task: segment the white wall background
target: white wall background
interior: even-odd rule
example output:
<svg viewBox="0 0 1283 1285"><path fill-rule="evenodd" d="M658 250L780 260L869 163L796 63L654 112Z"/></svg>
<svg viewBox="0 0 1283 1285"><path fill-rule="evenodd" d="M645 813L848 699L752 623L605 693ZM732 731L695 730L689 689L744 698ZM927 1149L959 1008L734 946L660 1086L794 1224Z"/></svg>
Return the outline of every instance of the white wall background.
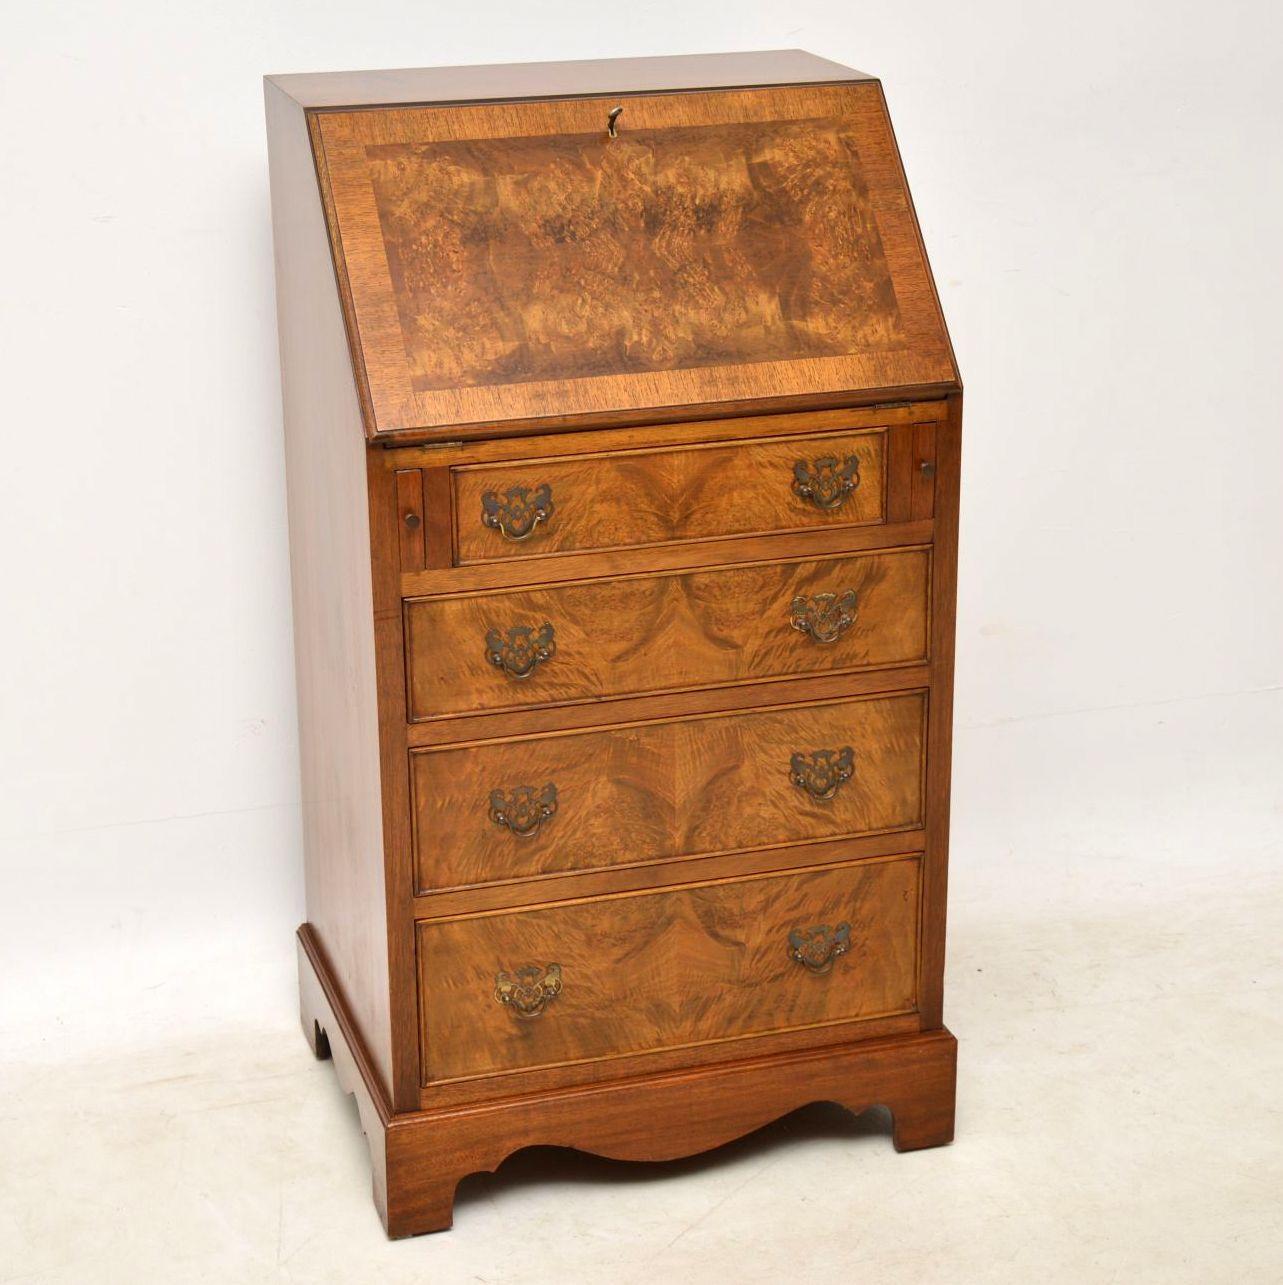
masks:
<svg viewBox="0 0 1283 1285"><path fill-rule="evenodd" d="M968 391L958 657L958 728L1046 718L1049 738L1061 713L1276 688L1283 684L1283 434L1280 416L1283 41L1272 1L1029 3L666 0L485 5L420 2L86 2L9 7L0 57L0 217L4 456L0 472L0 1023L35 1056L236 1013L252 990L289 1004L289 934L302 913L287 549L261 73L801 46L882 77ZM1105 745L1075 778L1072 805L1124 788L1132 764ZM200 951L237 958L246 980L213 982ZM1037 781L1037 756L1018 765ZM1199 741L1180 748L1197 765Z"/></svg>

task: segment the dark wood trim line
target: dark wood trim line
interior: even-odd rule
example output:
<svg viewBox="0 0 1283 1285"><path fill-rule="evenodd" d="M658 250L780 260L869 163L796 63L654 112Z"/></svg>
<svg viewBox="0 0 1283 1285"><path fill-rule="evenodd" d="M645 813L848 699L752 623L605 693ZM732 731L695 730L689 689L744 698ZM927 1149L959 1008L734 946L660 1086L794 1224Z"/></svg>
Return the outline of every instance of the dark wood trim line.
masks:
<svg viewBox="0 0 1283 1285"><path fill-rule="evenodd" d="M691 856L683 855L593 869L552 872L520 879L421 892L412 900L415 920L437 919L536 907L540 905L681 887L697 882L718 882L842 864L873 863L923 852L925 832L921 827L744 850Z"/></svg>
<svg viewBox="0 0 1283 1285"><path fill-rule="evenodd" d="M930 665L918 662L903 666L798 677L794 675L773 679L756 678L733 685L615 697L579 702L439 718L407 725L407 740L411 752L419 750L625 726L835 703L855 698L887 695L927 688L931 673Z"/></svg>
<svg viewBox="0 0 1283 1285"><path fill-rule="evenodd" d="M820 560L854 554L929 546L935 533L931 520L893 525L873 524L812 531L753 535L590 552L573 552L536 558L513 559L407 573L401 576L401 594L408 599L475 594L641 576L676 575L741 566Z"/></svg>
<svg viewBox="0 0 1283 1285"><path fill-rule="evenodd" d="M697 447L832 432L870 430L923 422L942 422L948 415L948 400L940 398L800 413L745 415L730 414L699 420L589 430L569 437L562 433L469 442L451 441L387 447L384 467L467 467L585 455L659 451L684 447Z"/></svg>
<svg viewBox="0 0 1283 1285"><path fill-rule="evenodd" d="M463 423L434 428L402 427L380 430L369 440L391 447L418 445L444 439L454 445L484 439L512 438L553 433L568 433L605 428L626 428L694 421L717 422L729 413L738 418L783 414L798 414L840 409L861 409L884 405L939 400L959 390L959 382L949 382L870 389L857 394L847 391L735 401L727 401L584 413L580 415Z"/></svg>

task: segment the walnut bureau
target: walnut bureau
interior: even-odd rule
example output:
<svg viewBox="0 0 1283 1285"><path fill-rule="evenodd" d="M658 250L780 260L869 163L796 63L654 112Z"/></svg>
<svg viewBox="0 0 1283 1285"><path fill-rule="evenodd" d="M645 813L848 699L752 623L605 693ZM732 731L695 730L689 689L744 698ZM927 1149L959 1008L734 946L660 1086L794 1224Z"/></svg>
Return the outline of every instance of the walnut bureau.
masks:
<svg viewBox="0 0 1283 1285"><path fill-rule="evenodd" d="M308 918L298 934L303 1029L356 1099L373 1160L376 1200L390 1236L448 1228L458 1179L531 1144L559 1145L624 1159L669 1159L717 1146L814 1100L890 1108L898 1149L932 1147L952 1139L956 1046L942 1019L961 387L878 81L798 50L755 54L271 77L265 82L285 421Z"/></svg>

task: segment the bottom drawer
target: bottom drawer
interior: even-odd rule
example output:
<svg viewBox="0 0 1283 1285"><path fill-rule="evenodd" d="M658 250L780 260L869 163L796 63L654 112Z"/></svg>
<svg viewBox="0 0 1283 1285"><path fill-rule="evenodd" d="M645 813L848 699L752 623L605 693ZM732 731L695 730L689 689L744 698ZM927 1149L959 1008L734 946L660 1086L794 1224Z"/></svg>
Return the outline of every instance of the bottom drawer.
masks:
<svg viewBox="0 0 1283 1285"><path fill-rule="evenodd" d="M424 1083L694 1045L789 1029L911 1012L916 1006L920 857L907 857L605 897L596 900L418 923L417 946Z"/></svg>

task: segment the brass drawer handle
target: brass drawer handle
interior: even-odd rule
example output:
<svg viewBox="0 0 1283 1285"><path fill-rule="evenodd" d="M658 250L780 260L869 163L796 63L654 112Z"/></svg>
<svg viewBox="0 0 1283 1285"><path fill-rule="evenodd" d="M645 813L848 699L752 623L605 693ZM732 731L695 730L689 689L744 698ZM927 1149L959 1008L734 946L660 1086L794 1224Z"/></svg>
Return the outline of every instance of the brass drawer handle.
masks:
<svg viewBox="0 0 1283 1285"><path fill-rule="evenodd" d="M835 510L840 508L860 483L859 462L857 455L848 455L840 460L834 456L826 456L809 460L799 459L793 464L794 477L792 488L797 496L820 510Z"/></svg>
<svg viewBox="0 0 1283 1285"><path fill-rule="evenodd" d="M790 625L819 644L833 643L846 633L856 619L857 595L853 589L840 594L824 593L809 597L802 595L794 597L790 606Z"/></svg>
<svg viewBox="0 0 1283 1285"><path fill-rule="evenodd" d="M525 487L515 486L502 493L487 491L481 496L483 525L498 531L505 540L519 543L534 535L539 524L548 520L554 512L551 486L544 482L532 491Z"/></svg>
<svg viewBox="0 0 1283 1285"><path fill-rule="evenodd" d="M486 660L514 679L524 679L531 676L539 664L551 658L556 652L554 628L549 622L539 626L515 626L503 631L492 628L486 633Z"/></svg>
<svg viewBox="0 0 1283 1285"><path fill-rule="evenodd" d="M538 1017L562 990L562 973L560 964L551 963L543 967L533 964L525 965L511 972L502 971L496 974L495 997L498 1002L510 1008L516 1017L523 1020Z"/></svg>
<svg viewBox="0 0 1283 1285"><path fill-rule="evenodd" d="M793 784L804 790L813 800L822 801L832 799L840 787L851 779L854 769L854 752L852 747L848 746L839 749L818 749L809 753L797 752L791 755L789 777Z"/></svg>
<svg viewBox="0 0 1283 1285"><path fill-rule="evenodd" d="M495 824L507 827L516 837L533 837L545 822L557 812L558 796L555 784L549 783L540 789L524 785L515 787L509 792L497 789L491 792L489 803L489 817Z"/></svg>
<svg viewBox="0 0 1283 1285"><path fill-rule="evenodd" d="M845 921L833 928L826 924L791 930L788 937L788 955L814 975L823 975L830 972L836 959L850 949L850 925Z"/></svg>

